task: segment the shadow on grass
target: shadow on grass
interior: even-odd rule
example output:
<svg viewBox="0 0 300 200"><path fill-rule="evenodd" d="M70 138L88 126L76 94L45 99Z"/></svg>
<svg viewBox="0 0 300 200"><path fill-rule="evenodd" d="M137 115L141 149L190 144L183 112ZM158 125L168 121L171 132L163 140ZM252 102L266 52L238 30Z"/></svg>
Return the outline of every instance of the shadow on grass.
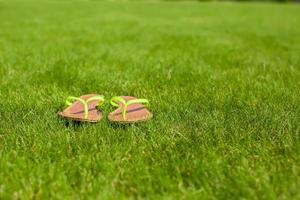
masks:
<svg viewBox="0 0 300 200"><path fill-rule="evenodd" d="M60 117L58 117L58 120L57 118L58 123L68 129L71 129L75 131L78 131L85 127L88 123L87 122L73 121L73 120Z"/></svg>
<svg viewBox="0 0 300 200"><path fill-rule="evenodd" d="M92 125L97 124L95 123L84 122L76 121L72 121L74 120L59 117L58 120L59 124L63 125L65 128L72 129L75 131L77 131L87 126L88 125ZM127 130L133 127L138 126L138 124L123 124L106 121L105 120L103 121L96 122L99 123L105 123L112 128L116 130L116 129L123 130Z"/></svg>
<svg viewBox="0 0 300 200"><path fill-rule="evenodd" d="M109 122L109 125L113 128L115 129L126 130L133 127L137 125L138 124L128 124L130 123L126 124L119 123L113 122Z"/></svg>

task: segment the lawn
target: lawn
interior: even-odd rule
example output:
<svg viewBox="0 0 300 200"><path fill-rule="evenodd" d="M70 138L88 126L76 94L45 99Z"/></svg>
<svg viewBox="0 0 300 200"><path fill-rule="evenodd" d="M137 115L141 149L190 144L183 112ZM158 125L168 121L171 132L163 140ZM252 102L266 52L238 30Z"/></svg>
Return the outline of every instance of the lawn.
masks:
<svg viewBox="0 0 300 200"><path fill-rule="evenodd" d="M166 2L153 1L115 2L67 0L63 1L14 1L1 1L0 8L0 199L125 199L129 198L144 199L300 199L300 6L291 4ZM149 99L154 117L150 122L131 125L111 124L106 118L96 124L76 124L58 118L57 113L63 109L66 96L78 96L94 92L105 95L107 101L102 110L106 117L114 108L109 105L109 99L116 95L129 95Z"/></svg>

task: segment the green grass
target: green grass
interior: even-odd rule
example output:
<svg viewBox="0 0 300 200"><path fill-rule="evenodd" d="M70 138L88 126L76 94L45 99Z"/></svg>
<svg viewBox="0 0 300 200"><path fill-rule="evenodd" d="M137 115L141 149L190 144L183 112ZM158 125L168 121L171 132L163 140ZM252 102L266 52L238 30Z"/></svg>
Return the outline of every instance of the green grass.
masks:
<svg viewBox="0 0 300 200"><path fill-rule="evenodd" d="M300 31L300 6L291 4L199 3L193 2L178 3L156 2L49 1L0 1L0 199L116 199L131 198L162 199L300 199L300 193ZM149 99L154 117L150 122L125 126L111 125L106 118L97 124L82 124L68 123L58 118L56 113L63 109L65 98L70 95L77 96L93 92L104 94L107 99L115 95L130 95ZM105 116L113 109L107 102L104 109Z"/></svg>

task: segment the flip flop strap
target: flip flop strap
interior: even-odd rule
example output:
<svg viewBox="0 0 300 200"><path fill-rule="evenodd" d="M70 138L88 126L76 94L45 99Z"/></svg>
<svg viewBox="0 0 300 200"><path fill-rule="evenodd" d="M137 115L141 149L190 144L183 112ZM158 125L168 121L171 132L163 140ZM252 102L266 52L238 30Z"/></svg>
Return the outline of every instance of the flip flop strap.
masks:
<svg viewBox="0 0 300 200"><path fill-rule="evenodd" d="M84 118L87 119L88 117L88 111L89 113L88 107L88 103L92 101L97 100L99 101L99 104L96 106L101 106L104 102L104 96L102 95L97 95L95 96L88 98L90 99L85 100L81 98L70 96L66 99L66 105L69 106L73 104L75 100L76 101L77 101L81 103L84 107Z"/></svg>
<svg viewBox="0 0 300 200"><path fill-rule="evenodd" d="M136 104L147 104L144 106L148 106L149 105L149 101L146 99L133 99L126 102L126 100L120 96L115 96L117 97L112 97L111 102L110 100L111 105L112 105L116 107L120 107L121 106L117 103L119 103L123 104L122 115L123 119L126 120L126 114L127 108L129 105Z"/></svg>
<svg viewBox="0 0 300 200"><path fill-rule="evenodd" d="M85 101L88 103L92 101L96 101L95 100L99 101L99 102L97 106L99 107L99 106L103 105L103 104L105 100L103 95L98 95L91 97Z"/></svg>

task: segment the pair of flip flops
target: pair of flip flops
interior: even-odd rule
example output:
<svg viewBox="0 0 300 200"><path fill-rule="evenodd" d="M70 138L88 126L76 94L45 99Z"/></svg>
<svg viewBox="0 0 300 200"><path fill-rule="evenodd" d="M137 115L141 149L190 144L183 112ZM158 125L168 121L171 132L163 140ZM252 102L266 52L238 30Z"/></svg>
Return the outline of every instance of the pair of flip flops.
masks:
<svg viewBox="0 0 300 200"><path fill-rule="evenodd" d="M103 95L93 94L90 94L79 97L68 97L66 101L67 108L63 111L58 113L61 117L73 120L73 121L88 122L96 122L100 121L103 117L100 108L103 104L105 100ZM108 118L111 122L128 123L132 123L146 121L151 119L153 115L146 107L149 103L149 101L145 99L138 99L134 97L130 96L115 96L117 97L112 97L110 101L111 105L117 107L117 109L110 113L109 112Z"/></svg>

